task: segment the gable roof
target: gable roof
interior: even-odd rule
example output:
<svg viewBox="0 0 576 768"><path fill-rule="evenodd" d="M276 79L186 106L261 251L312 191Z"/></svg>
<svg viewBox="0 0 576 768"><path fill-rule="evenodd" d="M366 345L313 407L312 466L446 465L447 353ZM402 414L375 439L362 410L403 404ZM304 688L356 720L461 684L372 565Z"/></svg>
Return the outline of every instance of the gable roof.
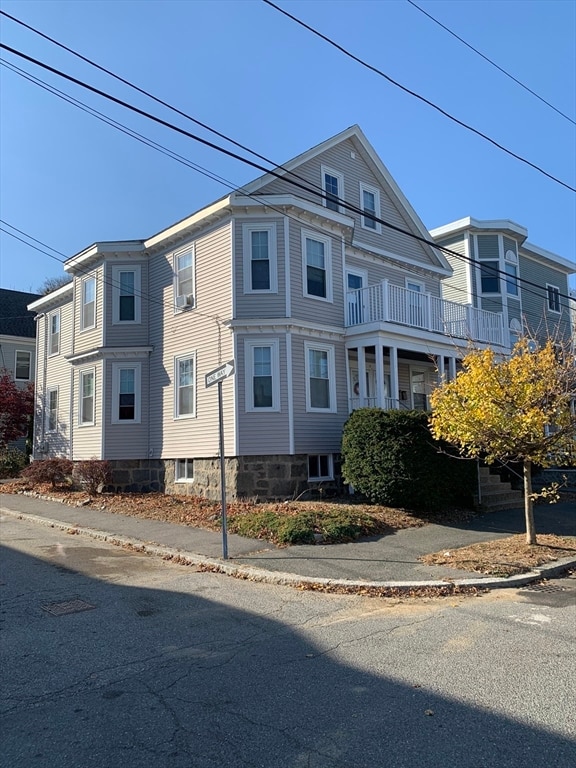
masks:
<svg viewBox="0 0 576 768"><path fill-rule="evenodd" d="M0 334L4 335L17 336L29 338L35 338L36 334L36 327L34 319L35 313L28 310L27 305L39 298L41 294L23 292L4 289L0 289Z"/></svg>

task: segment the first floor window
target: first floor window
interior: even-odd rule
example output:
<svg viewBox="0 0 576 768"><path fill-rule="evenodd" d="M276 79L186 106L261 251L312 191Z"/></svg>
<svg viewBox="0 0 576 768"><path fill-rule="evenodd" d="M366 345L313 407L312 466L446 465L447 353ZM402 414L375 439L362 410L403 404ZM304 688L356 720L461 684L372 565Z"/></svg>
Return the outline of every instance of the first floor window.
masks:
<svg viewBox="0 0 576 768"><path fill-rule="evenodd" d="M280 411L279 374L279 339L263 339L256 341L245 341L246 372L246 411Z"/></svg>
<svg viewBox="0 0 576 768"><path fill-rule="evenodd" d="M306 345L307 400L307 406L309 410L330 411L335 411L335 391L334 386L335 372L334 367L333 348L326 346Z"/></svg>
<svg viewBox="0 0 576 768"><path fill-rule="evenodd" d="M59 353L60 331L60 312L56 311L49 316L49 354L54 355Z"/></svg>
<svg viewBox="0 0 576 768"><path fill-rule="evenodd" d="M176 459L175 464L175 480L178 482L191 482L194 478L194 463L193 459Z"/></svg>
<svg viewBox="0 0 576 768"><path fill-rule="evenodd" d="M15 380L30 380L31 372L31 352L27 351L16 351L15 356Z"/></svg>
<svg viewBox="0 0 576 768"><path fill-rule="evenodd" d="M308 479L312 481L333 479L333 462L331 454L321 454L317 455L308 455Z"/></svg>
<svg viewBox="0 0 576 768"><path fill-rule="evenodd" d="M95 374L94 370L80 372L80 424L94 424L95 418Z"/></svg>
<svg viewBox="0 0 576 768"><path fill-rule="evenodd" d="M482 261L480 265L481 289L482 293L500 293L499 280L499 261Z"/></svg>
<svg viewBox="0 0 576 768"><path fill-rule="evenodd" d="M195 357L191 356L177 358L175 375L176 381L176 391L175 414L176 418L194 416L195 414Z"/></svg>
<svg viewBox="0 0 576 768"><path fill-rule="evenodd" d="M272 350L270 346L259 346L253 348L254 361L253 388L254 408L271 408L273 404L272 381Z"/></svg>
<svg viewBox="0 0 576 768"><path fill-rule="evenodd" d="M551 285L547 285L547 289L548 309L553 312L560 313L560 291L558 287Z"/></svg>
<svg viewBox="0 0 576 768"><path fill-rule="evenodd" d="M141 386L141 363L134 363L130 365L119 363L112 363L112 423L140 422L141 396L140 390Z"/></svg>
<svg viewBox="0 0 576 768"><path fill-rule="evenodd" d="M81 314L82 329L94 328L96 321L96 277L90 277L83 280L82 285L82 316Z"/></svg>
<svg viewBox="0 0 576 768"><path fill-rule="evenodd" d="M46 431L53 432L57 430L58 420L58 389L48 389L46 420Z"/></svg>

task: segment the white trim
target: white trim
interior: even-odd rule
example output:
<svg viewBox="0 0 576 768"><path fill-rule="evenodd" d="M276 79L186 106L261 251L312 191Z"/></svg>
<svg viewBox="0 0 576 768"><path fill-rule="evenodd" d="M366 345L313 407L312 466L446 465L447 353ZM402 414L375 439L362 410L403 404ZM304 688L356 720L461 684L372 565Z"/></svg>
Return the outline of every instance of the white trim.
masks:
<svg viewBox="0 0 576 768"><path fill-rule="evenodd" d="M267 223L254 223L242 223L243 259L243 290L244 294L278 294L277 259L277 228L275 222ZM269 287L265 289L256 289L252 287L252 234L255 232L268 232L268 238Z"/></svg>
<svg viewBox="0 0 576 768"><path fill-rule="evenodd" d="M149 346L142 346L140 347L98 347L82 352L74 354L66 355L64 359L73 364L85 362L91 359L107 359L111 358L122 359L136 358L148 355L153 351L153 347Z"/></svg>
<svg viewBox="0 0 576 768"><path fill-rule="evenodd" d="M197 352L185 353L174 357L174 384L173 389L174 393L173 412L173 420L184 420L196 417L197 409ZM182 414L179 413L179 363L185 360L193 360L193 408L192 413Z"/></svg>
<svg viewBox="0 0 576 768"><path fill-rule="evenodd" d="M112 424L132 424L141 423L141 362L129 363L111 362L112 388L111 415L110 420ZM120 374L120 370L134 370L134 419L119 419Z"/></svg>
<svg viewBox="0 0 576 768"><path fill-rule="evenodd" d="M96 367L91 367L79 370L79 384L78 391L79 397L78 406L79 404L78 413L78 427L85 427L94 426L96 423ZM92 373L93 381L93 419L90 421L83 421L83 382L84 376Z"/></svg>
<svg viewBox="0 0 576 768"><path fill-rule="evenodd" d="M33 355L31 350L19 349L14 349L14 381L32 381L32 359ZM17 360L19 354L24 354L28 355L28 376L23 378L24 377L18 377L17 372L18 364Z"/></svg>
<svg viewBox="0 0 576 768"><path fill-rule="evenodd" d="M325 196L328 194L326 189L325 176L327 175L331 176L337 180L338 191L336 197L340 200L345 200L344 177L342 173L322 164L321 167L321 182L320 186ZM342 213L342 206L336 202L337 208L333 209L328 206L328 201L324 196L322 199L322 205L329 210L333 210L337 213Z"/></svg>
<svg viewBox="0 0 576 768"><path fill-rule="evenodd" d="M290 248L290 225L288 216L283 216L284 262L285 305L285 311L287 319L291 317L291 271Z"/></svg>
<svg viewBox="0 0 576 768"><path fill-rule="evenodd" d="M500 232L507 231L523 239L527 237L528 231L525 227L507 219L502 220L498 219L494 220L479 220L472 217L466 217L430 230L430 235L435 239L440 239L447 235L455 234L460 231L473 229L476 230L492 230Z"/></svg>
<svg viewBox="0 0 576 768"><path fill-rule="evenodd" d="M80 303L80 330L83 331L91 330L97 327L97 310L98 288L98 281L95 275L89 275L81 278ZM93 303L93 323L84 326L84 309ZM94 282L94 297L93 301L87 302L85 300L85 289L89 282Z"/></svg>
<svg viewBox="0 0 576 768"><path fill-rule="evenodd" d="M287 385L288 419L289 443L289 454L294 456L295 450L294 419L294 400L292 368L292 336L289 330L285 335L286 353L286 373Z"/></svg>
<svg viewBox="0 0 576 768"><path fill-rule="evenodd" d="M195 243L191 242L184 246L173 252L172 257L173 281L174 312L175 316L195 307L197 302L196 291L196 260ZM180 288L179 271L177 267L178 259L189 254L191 255L191 266L192 274L191 278L192 288L192 292L185 294L180 292ZM188 305L181 307L177 307L177 299L181 296L191 297Z"/></svg>
<svg viewBox="0 0 576 768"><path fill-rule="evenodd" d="M306 411L318 413L337 413L336 390L335 350L333 345L324 344L306 341L304 344L305 364ZM329 407L325 408L313 407L311 404L309 355L310 351L319 351L327 353L328 379L328 387Z"/></svg>
<svg viewBox="0 0 576 768"><path fill-rule="evenodd" d="M332 241L330 237L316 233L310 230L302 229L301 234L302 264L303 296L309 298L330 303L333 303L332 270L332 256L331 252ZM326 296L319 296L308 293L307 265L307 254L306 241L309 240L324 243L324 268L325 276Z"/></svg>
<svg viewBox="0 0 576 768"><path fill-rule="evenodd" d="M203 208L182 220L161 231L144 241L143 246L144 249L150 249L154 247L174 238L180 238L184 237L189 229L200 224L205 220L216 215L222 215L230 207L232 196L229 195Z"/></svg>
<svg viewBox="0 0 576 768"><path fill-rule="evenodd" d="M306 200L292 194L265 194L259 195L255 193L251 198L238 193L234 193L234 208L239 208L242 215L256 216L266 215L278 217L280 208L296 209L309 214L316 220L323 219L333 225L353 229L356 221L349 215L336 212L310 200ZM249 210L257 207L258 211ZM266 207L273 209L268 211Z"/></svg>
<svg viewBox="0 0 576 768"><path fill-rule="evenodd" d="M425 282L411 277L405 276L405 289L415 291L421 293L426 293L426 287ZM410 289L409 284L415 285L419 287L417 289L411 288Z"/></svg>
<svg viewBox="0 0 576 768"><path fill-rule="evenodd" d="M360 253L356 256L376 263L382 263L377 257L383 257L393 262L392 266L401 270L405 269L407 264L418 268L431 274L451 277L453 274L453 268L448 264L447 268L434 266L432 263L420 261L406 256L401 256L385 249L379 248L353 239L352 243L348 244L348 250L351 255L357 255L350 252L357 250Z"/></svg>
<svg viewBox="0 0 576 768"><path fill-rule="evenodd" d="M54 291L34 301L27 305L27 310L36 312L43 309L47 311L46 306L63 298L68 293L72 294L73 290L73 281L67 283Z"/></svg>
<svg viewBox="0 0 576 768"><path fill-rule="evenodd" d="M114 264L112 267L112 324L124 326L141 324L141 265L123 264ZM133 290L134 304L134 320L120 320L120 274L125 272L132 272L134 275L134 286Z"/></svg>
<svg viewBox="0 0 576 768"><path fill-rule="evenodd" d="M245 412L256 413L281 412L280 397L280 377L279 354L279 338L263 337L261 338L244 340L245 374ZM255 407L253 397L254 357L254 349L258 347L269 347L271 350L270 356L272 385L272 406L266 407Z"/></svg>
<svg viewBox="0 0 576 768"><path fill-rule="evenodd" d="M371 220L372 226L366 224L366 219L364 215L364 192L366 192L374 195L375 210L374 215L377 218L382 218L381 212L380 189L360 181L360 208L363 212L361 218L361 227L366 230L380 234L381 232L381 226L380 222Z"/></svg>
<svg viewBox="0 0 576 768"><path fill-rule="evenodd" d="M237 296L238 292L236 289L236 279L238 267L237 262L236 233L236 218L231 218L229 233L230 235L231 272L231 286L232 308L232 316L235 317L237 313Z"/></svg>

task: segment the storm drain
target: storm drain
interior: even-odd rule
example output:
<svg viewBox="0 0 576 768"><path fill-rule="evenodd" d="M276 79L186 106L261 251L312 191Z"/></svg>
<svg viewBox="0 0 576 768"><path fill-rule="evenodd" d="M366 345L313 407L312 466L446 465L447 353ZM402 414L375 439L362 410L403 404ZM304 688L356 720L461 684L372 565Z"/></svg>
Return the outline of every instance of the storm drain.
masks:
<svg viewBox="0 0 576 768"><path fill-rule="evenodd" d="M42 604L41 608L52 615L59 616L81 612L94 609L97 607L79 598L72 598L67 600Z"/></svg>
<svg viewBox="0 0 576 768"><path fill-rule="evenodd" d="M534 585L528 585L521 588L521 591L541 592L548 593L555 593L562 592L566 591L564 587L552 584L536 584Z"/></svg>

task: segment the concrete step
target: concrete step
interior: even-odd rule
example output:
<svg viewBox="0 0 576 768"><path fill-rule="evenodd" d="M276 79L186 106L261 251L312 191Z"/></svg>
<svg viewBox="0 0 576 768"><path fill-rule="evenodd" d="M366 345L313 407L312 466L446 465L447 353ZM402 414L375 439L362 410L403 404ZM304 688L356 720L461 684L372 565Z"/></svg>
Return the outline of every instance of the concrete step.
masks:
<svg viewBox="0 0 576 768"><path fill-rule="evenodd" d="M480 505L482 510L485 512L498 511L502 510L519 509L523 508L524 504L523 499L518 500L520 501L509 501L495 504L489 503L488 504L484 502Z"/></svg>

